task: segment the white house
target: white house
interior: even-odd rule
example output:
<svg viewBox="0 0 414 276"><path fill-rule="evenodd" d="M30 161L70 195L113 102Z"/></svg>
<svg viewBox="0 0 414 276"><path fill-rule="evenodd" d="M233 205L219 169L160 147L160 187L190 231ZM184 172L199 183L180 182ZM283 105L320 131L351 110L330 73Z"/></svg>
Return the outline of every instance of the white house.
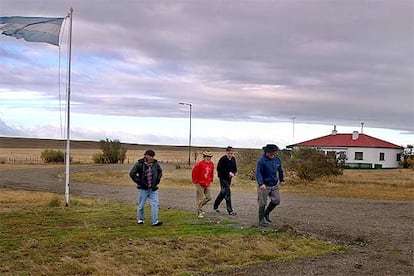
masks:
<svg viewBox="0 0 414 276"><path fill-rule="evenodd" d="M365 134L359 133L355 131L351 134L338 134L335 128L330 135L324 136L299 143L288 146L290 148L305 147L305 146L317 148L325 152L336 152L337 156L345 157L345 166L351 168L395 168L399 167L403 150L403 147L379 139Z"/></svg>

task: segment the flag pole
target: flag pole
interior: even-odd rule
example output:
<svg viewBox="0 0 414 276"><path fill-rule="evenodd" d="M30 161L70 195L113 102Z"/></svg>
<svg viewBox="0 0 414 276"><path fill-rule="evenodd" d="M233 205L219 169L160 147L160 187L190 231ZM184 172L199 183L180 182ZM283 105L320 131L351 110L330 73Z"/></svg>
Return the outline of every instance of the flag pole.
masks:
<svg viewBox="0 0 414 276"><path fill-rule="evenodd" d="M71 83L71 61L72 27L72 22L73 8L71 8L70 11L69 15L70 19L69 28L69 36L68 59L68 74L67 97L67 122L66 149L65 162L66 166L65 181L65 199L66 207L70 206L69 205L69 191L70 169L70 105Z"/></svg>

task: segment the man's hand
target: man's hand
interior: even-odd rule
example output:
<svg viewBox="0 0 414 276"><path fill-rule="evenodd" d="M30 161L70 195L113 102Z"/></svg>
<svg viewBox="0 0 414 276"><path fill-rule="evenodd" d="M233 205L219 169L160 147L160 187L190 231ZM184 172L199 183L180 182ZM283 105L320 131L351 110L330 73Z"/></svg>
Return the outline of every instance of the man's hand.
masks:
<svg viewBox="0 0 414 276"><path fill-rule="evenodd" d="M259 186L260 189L265 190L266 190L266 186L267 185L263 184Z"/></svg>
<svg viewBox="0 0 414 276"><path fill-rule="evenodd" d="M285 181L280 181L280 183L282 186L285 185Z"/></svg>
<svg viewBox="0 0 414 276"><path fill-rule="evenodd" d="M229 172L229 175L231 178L235 176L236 175L232 172Z"/></svg>

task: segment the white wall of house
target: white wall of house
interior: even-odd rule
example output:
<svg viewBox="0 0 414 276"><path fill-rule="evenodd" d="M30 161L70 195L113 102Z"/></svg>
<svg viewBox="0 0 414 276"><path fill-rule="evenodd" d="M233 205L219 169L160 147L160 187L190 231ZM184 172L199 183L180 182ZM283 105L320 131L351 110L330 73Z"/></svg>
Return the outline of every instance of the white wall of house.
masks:
<svg viewBox="0 0 414 276"><path fill-rule="evenodd" d="M395 168L399 167L399 160L397 160L397 155L402 151L398 149L380 148L353 147L347 149L347 154L346 152L347 159L346 163L372 163L373 165L378 164L382 165L382 168ZM355 160L355 152L362 152L363 160ZM383 160L380 160L381 155L383 156Z"/></svg>
<svg viewBox="0 0 414 276"><path fill-rule="evenodd" d="M397 160L397 155L403 151L398 149L378 148L356 147L349 147L351 148L343 147L318 147L318 149L323 150L325 153L329 151L334 151L338 153L341 152L345 152L347 159L345 163L350 164L367 163L371 164L374 169L375 164L379 164L384 168L399 168L399 160ZM355 160L355 152L362 152L363 160ZM380 160L381 152L384 160Z"/></svg>
<svg viewBox="0 0 414 276"><path fill-rule="evenodd" d="M347 164L360 164L358 163L372 164L372 168L374 168L376 164L380 164L384 168L398 168L400 160L397 160L397 155L402 153L402 150L398 149L382 148L353 147L352 147L316 147L316 148L325 152L334 151L337 153L341 152L345 152L347 158L345 162ZM355 160L355 152L362 152L362 160ZM383 160L380 160L381 154L382 152Z"/></svg>

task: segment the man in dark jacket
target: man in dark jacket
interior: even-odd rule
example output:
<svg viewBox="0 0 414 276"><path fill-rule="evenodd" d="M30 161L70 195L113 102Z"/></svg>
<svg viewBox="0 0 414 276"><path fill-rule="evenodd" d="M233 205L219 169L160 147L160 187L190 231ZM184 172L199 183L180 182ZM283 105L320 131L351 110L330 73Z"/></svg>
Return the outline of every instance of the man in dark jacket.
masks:
<svg viewBox="0 0 414 276"><path fill-rule="evenodd" d="M158 210L159 206L158 191L158 185L160 182L162 175L162 169L156 159L154 159L155 153L153 150L147 150L144 154L144 158L138 160L130 171L129 175L133 181L137 184L138 193L137 216L138 224L144 224L144 206L148 197L151 208L151 214L152 226L158 226L162 225L162 221L158 221Z"/></svg>
<svg viewBox="0 0 414 276"><path fill-rule="evenodd" d="M236 160L234 156L233 148L229 145L226 149L226 155L223 155L218 162L217 169L221 189L214 203L213 208L216 212L219 212L219 206L224 198L226 203L226 208L229 215L237 215L233 210L231 200L231 182L232 178L236 176L237 172L237 167Z"/></svg>
<svg viewBox="0 0 414 276"><path fill-rule="evenodd" d="M258 185L257 191L258 193L259 217L259 226L268 226L268 223L271 222L269 215L274 209L274 208L280 204L280 198L278 182L283 185L284 183L284 175L281 161L278 156L279 148L273 144L268 144L263 148L264 152L261 158L257 161L256 170L256 178ZM268 196L270 199L270 204L266 207Z"/></svg>

